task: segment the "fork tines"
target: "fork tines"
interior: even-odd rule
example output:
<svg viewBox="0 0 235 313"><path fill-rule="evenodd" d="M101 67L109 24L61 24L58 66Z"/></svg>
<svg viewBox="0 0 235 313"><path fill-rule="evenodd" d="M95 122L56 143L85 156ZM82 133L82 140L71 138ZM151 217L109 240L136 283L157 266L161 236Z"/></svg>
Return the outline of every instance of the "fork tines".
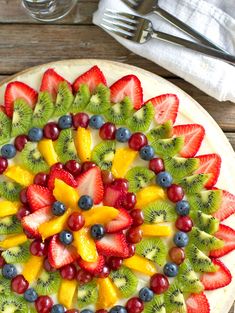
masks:
<svg viewBox="0 0 235 313"><path fill-rule="evenodd" d="M134 9L139 5L139 1L137 0L122 0L123 4L124 3L131 8Z"/></svg>

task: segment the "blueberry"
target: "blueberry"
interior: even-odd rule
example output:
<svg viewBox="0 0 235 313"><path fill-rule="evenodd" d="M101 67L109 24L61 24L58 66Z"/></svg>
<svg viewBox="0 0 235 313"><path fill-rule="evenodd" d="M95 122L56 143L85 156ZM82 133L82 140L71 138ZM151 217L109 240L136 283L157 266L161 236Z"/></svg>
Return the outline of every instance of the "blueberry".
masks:
<svg viewBox="0 0 235 313"><path fill-rule="evenodd" d="M116 132L115 137L116 135L116 140L120 142L126 142L130 139L131 135L131 133L129 129L127 128L122 127L116 130Z"/></svg>
<svg viewBox="0 0 235 313"><path fill-rule="evenodd" d="M176 203L176 210L177 214L182 216L186 216L188 215L190 210L190 206L188 202L189 201L183 200L182 200Z"/></svg>
<svg viewBox="0 0 235 313"><path fill-rule="evenodd" d="M148 161L152 159L154 156L154 150L152 146L148 145L147 145L143 147L142 147L139 153L140 153L140 157L144 160Z"/></svg>
<svg viewBox="0 0 235 313"><path fill-rule="evenodd" d="M139 297L142 301L146 302L150 302L153 299L154 295L153 291L150 289L146 287L142 288L139 292Z"/></svg>
<svg viewBox="0 0 235 313"><path fill-rule="evenodd" d="M78 202L78 207L79 205L80 209L84 210L88 210L92 208L93 204L93 201L91 197L87 195L82 195L84 196L81 196Z"/></svg>
<svg viewBox="0 0 235 313"><path fill-rule="evenodd" d="M116 305L118 306L115 306L108 312L113 313L127 313L127 312L126 308L120 305Z"/></svg>
<svg viewBox="0 0 235 313"><path fill-rule="evenodd" d="M157 184L159 184L161 186L166 188L171 186L173 181L173 179L169 172L163 171L165 172L161 172L157 175L156 180Z"/></svg>
<svg viewBox="0 0 235 313"><path fill-rule="evenodd" d="M188 245L189 239L188 235L184 232L180 231L176 233L173 240L175 241L173 242L177 245L176 246L180 247L184 247Z"/></svg>
<svg viewBox="0 0 235 313"><path fill-rule="evenodd" d="M7 144L3 146L2 145L1 151L1 155L6 158L9 159L13 158L13 156L14 158L17 152L15 146L11 144Z"/></svg>
<svg viewBox="0 0 235 313"><path fill-rule="evenodd" d="M105 230L103 225L99 224L96 224L92 226L91 229L91 234L92 238L96 239L97 240L103 238L105 234Z"/></svg>
<svg viewBox="0 0 235 313"><path fill-rule="evenodd" d="M102 128L100 127L104 124L104 120L102 116L98 115L94 115L90 118L89 125L90 127L96 129Z"/></svg>
<svg viewBox="0 0 235 313"><path fill-rule="evenodd" d="M61 202L60 201L56 201L53 203L52 210L53 215L57 216L61 216L65 213L66 209L65 205Z"/></svg>
<svg viewBox="0 0 235 313"><path fill-rule="evenodd" d="M11 279L15 277L17 275L17 271L15 266L11 264L5 264L3 267L2 271L2 275L7 279Z"/></svg>
<svg viewBox="0 0 235 313"><path fill-rule="evenodd" d="M72 125L72 117L69 115L63 115L65 116L61 116L58 121L59 128L62 129L66 129L71 127Z"/></svg>
<svg viewBox="0 0 235 313"><path fill-rule="evenodd" d="M34 288L29 288L29 289L25 291L24 296L25 300L29 302L35 302L37 300L38 296L38 295Z"/></svg>
<svg viewBox="0 0 235 313"><path fill-rule="evenodd" d="M28 138L29 136L30 141L35 142L37 142L41 140L43 136L43 132L41 128L34 127L30 129L28 133Z"/></svg>
<svg viewBox="0 0 235 313"><path fill-rule="evenodd" d="M51 309L50 313L64 313L65 311L64 307L62 305L58 304L54 305L53 306Z"/></svg>
<svg viewBox="0 0 235 313"><path fill-rule="evenodd" d="M73 234L69 231L65 230L63 231L59 234L59 238L61 242L65 245L70 245L73 241L74 237L73 239Z"/></svg>
<svg viewBox="0 0 235 313"><path fill-rule="evenodd" d="M81 313L93 313L95 312L89 309L85 309L80 312Z"/></svg>
<svg viewBox="0 0 235 313"><path fill-rule="evenodd" d="M178 266L174 263L169 262L167 263L166 263L163 269L165 275L169 277L173 277L177 276L178 272Z"/></svg>

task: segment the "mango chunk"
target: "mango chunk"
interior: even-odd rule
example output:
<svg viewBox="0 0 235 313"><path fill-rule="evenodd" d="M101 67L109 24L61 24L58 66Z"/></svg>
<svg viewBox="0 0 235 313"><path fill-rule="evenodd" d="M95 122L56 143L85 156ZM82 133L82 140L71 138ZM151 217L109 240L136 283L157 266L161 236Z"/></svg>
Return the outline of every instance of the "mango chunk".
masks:
<svg viewBox="0 0 235 313"><path fill-rule="evenodd" d="M73 233L74 237L73 245L75 246L78 252L78 253L84 261L91 262L96 262L98 259L98 252L97 252L95 243L91 236L88 228L83 227L82 229L78 231Z"/></svg>
<svg viewBox="0 0 235 313"><path fill-rule="evenodd" d="M78 191L74 188L68 185L63 181L58 179L55 179L55 186L53 192L54 197L59 201L63 202L66 206L66 207L74 209L78 209L78 204L79 196Z"/></svg>
<svg viewBox="0 0 235 313"><path fill-rule="evenodd" d="M143 257L136 255L135 255L130 258L124 260L123 264L128 267L132 269L140 272L149 276L151 276L157 272L154 262L150 261Z"/></svg>
<svg viewBox="0 0 235 313"><path fill-rule="evenodd" d="M112 307L119 299L118 291L112 282L110 278L100 278L96 280L99 287L99 294L97 303L96 308L98 310L104 308L104 309Z"/></svg>
<svg viewBox="0 0 235 313"><path fill-rule="evenodd" d="M25 263L22 274L29 283L31 283L37 279L43 266L43 262L44 258L43 257L33 256L32 256L27 263Z"/></svg>
<svg viewBox="0 0 235 313"><path fill-rule="evenodd" d="M7 249L18 246L22 244L28 240L26 235L24 234L20 234L18 235L8 236L6 239L0 242L0 247L4 249Z"/></svg>
<svg viewBox="0 0 235 313"><path fill-rule="evenodd" d="M58 156L55 151L53 143L54 142L50 139L42 139L38 144L38 148L41 154L44 158L49 166L51 166L54 164L58 162Z"/></svg>
<svg viewBox="0 0 235 313"><path fill-rule="evenodd" d="M105 224L114 219L118 216L119 212L118 210L112 207L106 206L102 206L98 207L95 207L88 211L82 213L85 219L85 225L101 224Z"/></svg>
<svg viewBox="0 0 235 313"><path fill-rule="evenodd" d="M165 192L164 189L159 186L153 185L141 189L138 193L137 191L136 197L137 201L136 206L138 208L142 208L148 204L155 201L160 199L162 200L166 198Z"/></svg>
<svg viewBox="0 0 235 313"><path fill-rule="evenodd" d="M143 236L170 236L171 234L171 228L169 226L165 225L149 225L145 224L141 226L140 227L143 232Z"/></svg>
<svg viewBox="0 0 235 313"><path fill-rule="evenodd" d="M75 144L77 152L79 157L82 162L89 161L91 157L91 150L92 142L91 131L88 129L80 127L78 127L75 138Z"/></svg>
<svg viewBox="0 0 235 313"><path fill-rule="evenodd" d="M127 147L123 148L121 148L117 149L113 160L112 168L111 170L114 176L118 178L121 178L125 176L130 166L134 161L138 153L138 152L131 149Z"/></svg>
<svg viewBox="0 0 235 313"><path fill-rule="evenodd" d="M5 217L11 215L13 215L17 213L19 208L20 208L20 203L18 202L2 201L0 203L0 217Z"/></svg>
<svg viewBox="0 0 235 313"><path fill-rule="evenodd" d="M60 288L58 293L58 297L59 303L66 307L68 309L70 309L72 307L73 301L75 294L77 286L77 281L75 280L67 280L63 279L61 282Z"/></svg>
<svg viewBox="0 0 235 313"><path fill-rule="evenodd" d="M16 165L17 166L10 166L4 173L5 176L12 179L13 180L23 186L28 186L32 184L33 182L34 176L28 171L21 167Z"/></svg>

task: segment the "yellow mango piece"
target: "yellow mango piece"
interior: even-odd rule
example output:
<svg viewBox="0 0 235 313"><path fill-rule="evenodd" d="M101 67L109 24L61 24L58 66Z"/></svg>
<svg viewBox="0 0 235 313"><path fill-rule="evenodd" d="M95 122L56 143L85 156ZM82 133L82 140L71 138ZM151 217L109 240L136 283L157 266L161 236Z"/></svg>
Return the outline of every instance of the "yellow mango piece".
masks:
<svg viewBox="0 0 235 313"><path fill-rule="evenodd" d="M77 286L77 281L75 280L67 280L63 279L61 282L60 287L58 294L58 299L59 303L66 307L68 309L72 307L73 301L75 294Z"/></svg>
<svg viewBox="0 0 235 313"><path fill-rule="evenodd" d="M171 228L169 226L165 225L149 225L145 224L141 226L140 227L143 232L143 236L167 236L171 235Z"/></svg>
<svg viewBox="0 0 235 313"><path fill-rule="evenodd" d="M83 127L78 127L75 138L75 144L77 152L79 157L82 162L89 161L91 157L91 153L92 139L91 132L89 129L81 128Z"/></svg>
<svg viewBox="0 0 235 313"><path fill-rule="evenodd" d="M29 283L31 283L37 279L43 266L43 262L44 258L42 257L35 256L31 256L27 263L25 263L22 274Z"/></svg>
<svg viewBox="0 0 235 313"><path fill-rule="evenodd" d="M82 215L84 216L85 220L85 225L101 224L105 224L114 219L118 216L119 212L118 210L112 207L106 206L97 206L86 212L83 212Z"/></svg>
<svg viewBox="0 0 235 313"><path fill-rule="evenodd" d="M61 232L61 231L65 229L66 227L67 220L71 213L72 213L72 209L68 208L65 213L61 216L60 217L56 217L47 222L40 225L38 230L41 235L42 239L44 240L49 237Z"/></svg>
<svg viewBox="0 0 235 313"><path fill-rule="evenodd" d="M55 151L53 143L54 142L50 139L42 139L38 144L38 148L41 154L44 158L49 166L51 166L59 161L58 156Z"/></svg>
<svg viewBox="0 0 235 313"><path fill-rule="evenodd" d="M74 237L73 245L75 246L78 252L78 253L84 261L91 262L96 262L98 259L98 254L97 252L95 243L91 236L88 228L83 227L82 229L78 231L73 233Z"/></svg>
<svg viewBox="0 0 235 313"><path fill-rule="evenodd" d="M11 215L13 215L17 213L19 208L20 208L20 203L18 202L2 201L0 203L0 217L5 217Z"/></svg>
<svg viewBox="0 0 235 313"><path fill-rule="evenodd" d="M136 197L137 201L136 206L138 208L142 208L148 204L152 202L160 199L164 199L166 198L165 191L160 186L152 185L141 189L138 193L137 191Z"/></svg>
<svg viewBox="0 0 235 313"><path fill-rule="evenodd" d="M74 209L78 209L78 205L79 195L77 189L74 188L68 185L63 181L58 179L55 179L55 186L53 192L54 197L59 201L63 202L66 206L67 207Z"/></svg>
<svg viewBox="0 0 235 313"><path fill-rule="evenodd" d="M127 147L123 148L121 148L117 149L114 157L113 162L112 168L111 170L114 176L118 178L121 178L125 176L130 166L134 161L138 153L138 152L131 149Z"/></svg>
<svg viewBox="0 0 235 313"><path fill-rule="evenodd" d="M150 261L143 257L141 256L135 255L127 259L124 259L124 260L123 264L128 267L132 269L140 272L149 276L151 276L157 272L154 262Z"/></svg>
<svg viewBox="0 0 235 313"><path fill-rule="evenodd" d="M9 167L8 168L4 173L5 176L12 179L13 180L23 186L28 186L32 184L33 183L34 175L32 174L28 171L21 167L16 165Z"/></svg>
<svg viewBox="0 0 235 313"><path fill-rule="evenodd" d="M99 287L99 294L97 303L96 308L98 310L104 308L104 309L109 308L115 305L115 304L119 299L118 291L115 286L112 282L110 278L100 278L96 280Z"/></svg>
<svg viewBox="0 0 235 313"><path fill-rule="evenodd" d="M9 249L10 248L15 247L22 244L28 240L26 235L24 234L20 234L18 235L8 236L7 238L0 242L0 247L5 249Z"/></svg>

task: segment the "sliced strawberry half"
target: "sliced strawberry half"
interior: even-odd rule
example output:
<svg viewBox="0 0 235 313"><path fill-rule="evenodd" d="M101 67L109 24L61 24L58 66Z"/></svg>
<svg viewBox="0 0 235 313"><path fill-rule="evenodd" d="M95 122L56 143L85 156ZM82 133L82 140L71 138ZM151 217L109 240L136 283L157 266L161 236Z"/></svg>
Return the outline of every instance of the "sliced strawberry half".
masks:
<svg viewBox="0 0 235 313"><path fill-rule="evenodd" d="M219 225L219 229L214 235L214 236L224 241L224 245L222 248L210 251L210 256L213 257L218 258L223 256L227 254L235 249L235 230L234 230L228 226L221 224Z"/></svg>
<svg viewBox="0 0 235 313"><path fill-rule="evenodd" d="M50 173L49 179L48 182L48 187L51 191L52 190L54 189L54 185L55 179L58 179L63 181L68 185L74 188L76 188L78 185L72 174L65 170L64 169L54 168Z"/></svg>
<svg viewBox="0 0 235 313"><path fill-rule="evenodd" d="M105 256L113 256L125 258L128 257L129 253L128 245L126 239L125 235L122 233L117 233L115 234L107 234L101 239L96 241L96 246L99 253Z"/></svg>
<svg viewBox="0 0 235 313"><path fill-rule="evenodd" d="M214 186L216 183L218 179L220 173L221 163L221 157L217 154L205 154L207 155L202 155L195 157L198 158L200 160L200 164L199 167L195 173L195 174L204 173L206 174L210 172L211 176L205 185L206 188L210 188Z"/></svg>
<svg viewBox="0 0 235 313"><path fill-rule="evenodd" d="M105 264L105 260L104 256L100 255L98 258L97 262L87 262L83 260L80 258L77 262L80 267L90 273L94 275L95 275L101 272Z"/></svg>
<svg viewBox="0 0 235 313"><path fill-rule="evenodd" d="M16 81L8 84L6 88L5 95L5 106L6 114L10 117L14 116L13 115L14 107L14 101L17 99L24 99L31 108L34 108L36 104L38 97L38 93L33 88L22 82Z"/></svg>
<svg viewBox="0 0 235 313"><path fill-rule="evenodd" d="M98 204L103 200L104 192L104 188L101 173L101 171L99 167L94 167L78 176L77 181L77 186L79 195L89 195L93 200L94 204Z"/></svg>
<svg viewBox="0 0 235 313"><path fill-rule="evenodd" d="M103 204L107 206L111 206L117 208L121 208L123 200L125 196L125 192L122 190L111 185L110 185L105 188L103 203Z"/></svg>
<svg viewBox="0 0 235 313"><path fill-rule="evenodd" d="M140 80L134 75L128 75L123 77L117 81L110 87L111 95L111 101L115 103L121 102L127 95L132 101L134 109L140 109L143 104L143 92Z"/></svg>
<svg viewBox="0 0 235 313"><path fill-rule="evenodd" d="M74 91L76 92L78 91L81 84L87 84L91 92L93 92L96 87L100 84L107 85L106 79L103 73L99 68L98 66L95 66L80 76L74 81L73 86Z"/></svg>
<svg viewBox="0 0 235 313"><path fill-rule="evenodd" d="M179 106L179 101L178 97L174 94L163 94L149 100L145 102L145 104L151 101L155 108L155 119L158 124L162 124L170 120L171 120L174 125L175 122L177 117Z"/></svg>
<svg viewBox="0 0 235 313"><path fill-rule="evenodd" d="M75 261L77 257L77 253L75 248L72 246L66 246L60 242L59 237L58 235L54 235L51 240L49 245L48 252L48 260L52 267L57 268L57 269L62 267Z"/></svg>
<svg viewBox="0 0 235 313"><path fill-rule="evenodd" d="M217 218L221 221L225 220L227 218L233 214L235 213L235 195L232 194L227 191L223 190L222 202L220 207L218 211L213 214L213 216Z"/></svg>
<svg viewBox="0 0 235 313"><path fill-rule="evenodd" d="M186 124L184 125L178 125L173 127L173 134L176 136L184 136L184 144L183 148L180 152L181 157L189 158L194 157L198 151L204 138L205 134L205 130L201 125L197 124Z"/></svg>
<svg viewBox="0 0 235 313"><path fill-rule="evenodd" d="M216 259L212 259L212 261L218 268L217 272L211 273L203 273L200 279L202 283L204 286L205 290L213 290L224 287L230 284L232 278L231 274L229 270L220 260Z"/></svg>
<svg viewBox="0 0 235 313"><path fill-rule="evenodd" d="M106 231L108 233L114 233L119 232L130 227L132 223L132 219L129 213L124 209L119 209L119 213L117 217L113 220L112 220L105 225Z"/></svg>
<svg viewBox="0 0 235 313"><path fill-rule="evenodd" d="M187 313L210 313L210 308L209 303L205 294L203 293L199 293L201 294L192 294L187 298L186 303L187 309Z"/></svg>
<svg viewBox="0 0 235 313"><path fill-rule="evenodd" d="M32 211L33 212L48 206L52 205L55 200L55 199L52 193L48 188L40 186L41 185L32 184L34 185L30 185L27 189L27 198Z"/></svg>

